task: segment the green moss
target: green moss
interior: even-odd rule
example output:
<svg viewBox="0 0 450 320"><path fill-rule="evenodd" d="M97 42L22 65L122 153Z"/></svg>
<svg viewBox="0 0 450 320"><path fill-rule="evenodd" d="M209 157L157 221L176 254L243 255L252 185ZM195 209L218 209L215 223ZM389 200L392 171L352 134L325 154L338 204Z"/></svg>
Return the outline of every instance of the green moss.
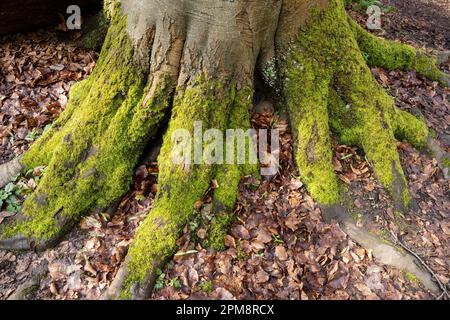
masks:
<svg viewBox="0 0 450 320"><path fill-rule="evenodd" d="M416 56L416 51L413 47L397 42L384 39L376 36L366 31L360 26L350 17L348 17L349 23L352 28L361 51L367 54L367 61L369 65L376 67L382 67L391 70L396 69L409 70L413 67Z"/></svg>
<svg viewBox="0 0 450 320"><path fill-rule="evenodd" d="M450 168L450 159L447 157L446 157L442 159L442 166L444 166L446 168Z"/></svg>
<svg viewBox="0 0 450 320"><path fill-rule="evenodd" d="M250 135L245 135L245 158L246 160L244 164L225 164L217 167L216 178L219 187L214 190L214 210L215 214L210 226L208 240L206 243L206 247L216 250L221 251L225 249L224 237L226 237L228 226L233 219L232 213L234 209L239 191L238 189L241 176L254 173L257 169L259 165L250 163L251 153L255 151L250 147L251 139ZM229 116L227 128L233 130L240 129L244 132L250 128L250 115L249 110L253 95L252 91L248 90L242 90L237 93L232 110ZM236 161L237 161L238 147L237 141L234 141L233 152ZM227 159L226 150L223 158Z"/></svg>
<svg viewBox="0 0 450 320"><path fill-rule="evenodd" d="M156 262L173 254L176 249L176 241L182 228L192 217L195 202L203 197L204 192L208 189L211 180L215 177L216 169L214 165L193 165L188 166L174 165L171 160L171 153L177 141L172 141L172 134L178 129L182 128L193 134L195 121L200 121L209 127L221 130L225 130L228 121L227 117L228 111L240 95L236 93L234 88L226 86L221 82L209 80L205 75L196 79L184 90L180 90L180 94L176 95L171 119L168 130L165 135L163 144L159 158L159 178L158 183L160 187L156 199L155 206L139 229L135 239L129 250L129 259L128 272L129 272L122 295L126 299L132 297L132 288L141 284ZM223 191L222 202L231 205L230 197L234 200L234 195L230 196L229 191ZM223 221L216 216L216 222ZM223 220L228 220L225 215ZM193 141L191 143L193 151Z"/></svg>
<svg viewBox="0 0 450 320"><path fill-rule="evenodd" d="M224 239L227 234L227 230L229 225L233 219L233 216L228 212L216 214L212 220L209 231L209 235L206 244L207 247L218 251L222 251L225 250L225 243Z"/></svg>
<svg viewBox="0 0 450 320"><path fill-rule="evenodd" d="M429 56L423 52L418 52L415 60L413 65L411 69L417 71L421 75L431 80L437 81L445 87L449 85L444 79L448 78L437 66L437 60L433 57Z"/></svg>
<svg viewBox="0 0 450 320"><path fill-rule="evenodd" d="M307 31L303 31L297 43L293 45L289 53L285 58L283 79L286 79L283 90L291 120L292 127L296 143L295 150L295 157L302 179L306 184L311 195L322 204L333 204L339 200L339 188L332 164L331 140L329 134L329 122L327 106L328 102L328 94L332 71L328 65L314 59L322 49L317 41L321 36L322 26L313 23ZM315 53L310 51L315 49L311 47L312 44L317 51Z"/></svg>
<svg viewBox="0 0 450 320"><path fill-rule="evenodd" d="M381 64L389 68L399 68L416 65L418 56L413 48L377 38L367 33L349 18L340 0L330 0L327 8L323 9L317 7L311 8L311 18L301 31L297 40L290 44L288 52L282 59L284 86L284 94L289 111L296 141L296 161L301 175L313 197L322 204L334 204L340 198L334 171L331 164L330 129L339 137L342 143L362 147L371 163L381 183L390 191L397 203L409 204L410 199L396 147L395 137L407 140L417 147L422 147L426 145L428 130L425 124L419 119L395 108L394 101L374 79L368 66L362 51L368 53L369 64Z"/></svg>
<svg viewBox="0 0 450 320"><path fill-rule="evenodd" d="M381 38L369 33L356 23L352 18L348 17L349 22L358 43L360 50L366 54L368 65L375 67L381 67L390 70L396 69L405 70L415 70L421 75L429 79L441 82L445 87L447 83L443 81L444 74L437 66L437 60L421 51L418 51L411 46L397 42Z"/></svg>
<svg viewBox="0 0 450 320"><path fill-rule="evenodd" d="M330 127L336 125L329 117L328 105L330 100L329 94L334 75L338 66L337 62L346 54L342 47L351 44L352 39L346 26L346 14L341 1L330 1L329 6L323 10L318 7L311 8L311 18L307 25L301 29L297 40L290 44L287 53L282 58L282 78L284 79L283 92L290 116L295 140L295 157L302 179L306 184L311 195L322 204L334 204L339 201L340 195L338 184L332 163L331 141L329 133Z"/></svg>
<svg viewBox="0 0 450 320"><path fill-rule="evenodd" d="M172 90L164 78L155 90L153 98L144 105L143 94L151 89L145 86L143 72L133 61L133 46L126 32L126 17L116 14L113 19L97 65L90 77L72 88L68 107L50 130L40 138L24 156L23 162L29 169L42 165L48 165L46 172L34 194L26 199L23 208L25 221L3 227L2 234L4 238L19 234L38 240L49 240L59 235L76 222L82 214L95 207L105 207L127 192L131 183L133 171L149 139L154 135L169 104Z"/></svg>
<svg viewBox="0 0 450 320"><path fill-rule="evenodd" d="M108 20L111 20L117 13L116 8L117 10L118 0L103 0L103 12Z"/></svg>
<svg viewBox="0 0 450 320"><path fill-rule="evenodd" d="M395 120L393 123L394 129L394 133L397 139L404 140L409 142L418 149L422 149L426 147L429 133L428 127L423 120L418 118L411 114L396 108L395 109Z"/></svg>
<svg viewBox="0 0 450 320"><path fill-rule="evenodd" d="M214 192L214 216L210 225L208 239L206 243L206 247L219 251L221 251L225 249L224 237L226 236L229 223L233 220L232 212L233 212L236 202L238 194L238 187L242 172L238 165L222 165L217 168L216 177L219 187Z"/></svg>
<svg viewBox="0 0 450 320"><path fill-rule="evenodd" d="M221 165L218 169L216 175L216 179L218 183L219 187L214 191L214 199L217 203L216 207L217 206L224 210L230 211L234 208L236 201L238 193L238 187L242 172L238 165Z"/></svg>
<svg viewBox="0 0 450 320"><path fill-rule="evenodd" d="M227 149L224 150L224 154L225 164L217 167L216 175L216 179L219 185L218 189L214 190L214 198L216 202L221 208L220 210L232 211L235 205L238 193L238 187L241 176L253 173L257 170L258 165L250 163L252 149L250 147L251 137L245 133L250 129L250 115L249 110L253 96L253 92L249 89L239 90L235 97L231 111L227 120L226 130L242 130L244 142L245 154L245 163L241 164L237 164L238 156L238 138L235 134L233 141L223 140L227 143L227 147L234 151L227 157ZM227 163L228 158L232 158L233 163Z"/></svg>
<svg viewBox="0 0 450 320"><path fill-rule="evenodd" d="M420 283L420 281L417 277L417 276L410 272L404 272L404 274L407 280L412 283L416 285Z"/></svg>

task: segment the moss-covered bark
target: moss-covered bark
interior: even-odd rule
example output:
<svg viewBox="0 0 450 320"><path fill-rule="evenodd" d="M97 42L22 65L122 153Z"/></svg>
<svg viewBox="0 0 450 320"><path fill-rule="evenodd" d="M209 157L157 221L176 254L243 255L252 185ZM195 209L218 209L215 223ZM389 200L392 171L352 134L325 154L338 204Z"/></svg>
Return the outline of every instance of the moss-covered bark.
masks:
<svg viewBox="0 0 450 320"><path fill-rule="evenodd" d="M158 163L160 168L158 181L159 189L154 207L138 231L135 239L129 251L126 279L119 298L145 297L146 283L153 281L154 274L148 271L154 270L159 262L173 254L176 249L176 241L183 227L193 215L195 202L202 198L209 186L212 179L217 177L220 182L215 195L216 200L228 210L233 208L237 196L237 185L241 174L235 171L238 167L232 167L228 170L219 169L214 165L200 164L181 164L175 165L172 161L172 152L179 141L173 139L175 130L182 129L194 136L194 121L201 121L204 127L215 128L224 131L227 127L227 121L230 110L243 107L247 114L251 101L251 91L242 88L238 93L233 85L226 85L214 80L201 76L178 94L175 99L170 124L165 136ZM191 150L195 150L193 138L191 143Z"/></svg>
<svg viewBox="0 0 450 320"><path fill-rule="evenodd" d="M440 70L437 66L437 59L428 55L423 50L418 50L408 45L397 42L384 39L369 33L365 30L349 17L348 20L360 49L364 53L369 65L375 67L381 67L390 70L396 69L405 70L414 70L424 77L439 82L446 87L449 83L449 76Z"/></svg>
<svg viewBox="0 0 450 320"><path fill-rule="evenodd" d="M227 233L228 226L231 222L233 218L232 212L234 211L238 195L238 188L241 177L256 174L258 169L258 165L247 162L243 164L224 164L217 167L215 176L218 186L214 191L214 195L213 210L214 214L209 231L207 245L209 248L221 251L225 249L225 237ZM248 90L243 90L238 93L238 98L235 100L228 119L227 130L241 130L246 133L250 126L250 116L249 112L250 104L253 96L252 92L249 88ZM244 134L245 151L245 158L250 159L253 155L249 154L257 151L250 146L252 136ZM226 146L235 151L228 157L238 157L238 142L236 137L231 135L233 142ZM225 150L224 159L227 159L227 150Z"/></svg>
<svg viewBox="0 0 450 320"><path fill-rule="evenodd" d="M433 60L409 47L372 36L348 19L342 0L295 0L258 2L209 0L215 4L207 7L208 19L199 19L197 14L204 11L201 2L180 2L180 9L172 1L150 2L122 0L122 11L116 0L105 1L105 15L111 22L98 64L91 76L71 89L69 106L47 133L37 141L22 160L27 169L42 165L49 166L35 193L26 200L21 218L12 223L3 223L0 232L0 248L4 239L21 236L44 247L60 236L84 214L95 207L104 208L128 191L133 171L149 142L155 135L165 117L171 115L159 158L158 190L154 207L138 230L125 263L109 296L115 298L146 298L150 293L157 267L176 250L176 242L182 228L195 215L194 204L201 199L214 178L219 187L214 190L213 210L215 215L209 228L208 247L223 250L226 230L237 199L240 176L255 173L256 164L242 164L176 163L172 161L173 152L181 142L172 136L179 128L194 137L195 122L201 121L204 129L213 128L225 133L227 128L245 131L250 127L249 108L252 102L254 72L260 68L267 83L278 94L289 113L295 140L295 158L302 178L311 194L322 205L332 205L341 201L341 190L332 165L331 133L345 143L362 147L379 179L391 193L399 207L409 204L409 196L396 148L396 139L405 139L420 149L427 144L428 129L420 119L395 108L393 100L372 77L368 64L387 68L414 69L431 79L442 80L442 74L436 67ZM254 152L247 143L246 153ZM195 149L194 142L190 140L191 152Z"/></svg>

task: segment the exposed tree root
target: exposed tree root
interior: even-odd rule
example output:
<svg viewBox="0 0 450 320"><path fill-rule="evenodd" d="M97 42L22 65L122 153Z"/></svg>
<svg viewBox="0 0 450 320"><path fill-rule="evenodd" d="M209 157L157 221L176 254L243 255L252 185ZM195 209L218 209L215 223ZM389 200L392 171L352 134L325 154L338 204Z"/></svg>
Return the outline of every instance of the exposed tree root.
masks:
<svg viewBox="0 0 450 320"><path fill-rule="evenodd" d="M382 40L370 35L349 21L341 0L329 1L328 9L322 10L318 9L312 10L311 19L299 38L288 48L288 52L281 57L281 78L283 82L283 91L296 139L296 160L301 175L313 197L323 204L336 204L339 199L339 190L331 161L331 145L329 135L330 128L343 143L362 147L368 159L373 165L378 178L391 193L399 210L409 204L410 198L396 148L395 138L407 140L419 149L427 145L428 129L423 121L395 108L394 101L373 78L361 51L360 46L367 49L374 63L387 64L391 67L413 68L418 66L415 50L411 56L403 57L403 51L411 53L411 47ZM356 39L367 38L376 43L370 46L363 42L359 44ZM382 47L378 50L379 41L384 41ZM355 36L354 28L359 33ZM379 51L384 48L383 55Z"/></svg>
<svg viewBox="0 0 450 320"><path fill-rule="evenodd" d="M450 76L438 69L438 65L448 60L449 56L449 52L441 52L435 57L431 57L422 51L418 51L411 46L388 40L378 37L369 33L359 26L355 21L348 17L349 23L352 28L354 34L360 49L365 55L367 62L370 66L384 68L388 70L398 69L403 70L414 70L423 77L440 82L444 86L450 86Z"/></svg>
<svg viewBox="0 0 450 320"><path fill-rule="evenodd" d="M48 169L34 194L25 201L20 219L2 227L0 246L6 248L18 240L22 248L24 238L38 248L44 248L54 243L88 210L97 207L106 208L128 190L134 168L137 164L146 143L157 131L169 103L169 98L173 89L169 77L162 74L155 74L151 86L146 87L138 65L133 65L133 49L125 30L125 18L116 16L105 43L102 56L93 75L73 88L71 92L71 102L66 111L56 122L52 129L34 144L29 152L24 155L22 161L27 168L33 168L40 165L48 165Z"/></svg>
<svg viewBox="0 0 450 320"><path fill-rule="evenodd" d="M408 252L404 252L401 248L396 247L381 240L377 237L371 234L365 229L356 225L349 212L346 208L340 205L322 207L322 214L326 222L331 222L333 219L339 222L340 226L347 235L360 244L364 248L372 250L375 258L379 261L383 263L414 274L427 289L437 294L440 292L440 288L436 284L429 270L424 269L416 258Z"/></svg>
<svg viewBox="0 0 450 320"><path fill-rule="evenodd" d="M428 145L428 150L431 154L437 161L439 166L443 172L444 176L446 179L450 179L450 154L445 152L440 146L437 142L436 140L431 137L429 137L427 147Z"/></svg>
<svg viewBox="0 0 450 320"><path fill-rule="evenodd" d="M239 126L244 120L246 128L250 125L248 110L251 104L251 90L242 90L235 92L235 89L201 77L188 87L176 97L168 131L165 136L159 159L159 176L158 181L159 189L154 207L140 228L133 243L130 248L127 260L120 274L120 280L115 281L113 288L109 290L108 295L117 298L130 298L137 299L146 297L150 294L157 268L169 257L175 252L177 240L183 227L192 217L195 202L202 198L209 186L212 179L217 179L219 186L215 193L214 200L216 213L215 220L216 227L220 227L221 215L231 212L237 197L237 186L242 173L237 166L223 166L187 164L175 166L172 162L172 154L178 145L186 142L172 138L177 129L181 129L193 136L195 128L191 119L196 119L211 128L215 128L223 131L228 127ZM212 245L219 241L220 233L213 226ZM189 147L195 148L194 142L189 140ZM233 110L230 115L231 119L227 121L229 110ZM213 99L218 96L222 98L218 101Z"/></svg>

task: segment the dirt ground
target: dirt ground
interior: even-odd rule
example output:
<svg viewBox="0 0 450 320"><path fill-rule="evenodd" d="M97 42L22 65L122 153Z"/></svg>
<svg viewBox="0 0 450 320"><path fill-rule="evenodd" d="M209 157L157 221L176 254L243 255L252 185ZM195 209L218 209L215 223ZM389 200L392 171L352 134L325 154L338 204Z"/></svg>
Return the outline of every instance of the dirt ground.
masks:
<svg viewBox="0 0 450 320"><path fill-rule="evenodd" d="M373 257L371 251L361 247L346 235L336 223L327 224L323 220L320 209L308 194L297 173L292 161L292 140L288 123L271 113L253 113L251 122L255 128L279 128L281 133L281 166L278 174L270 181L260 181L247 177L241 181L239 198L234 220L225 239L226 251L217 252L203 248L201 240L208 228L200 223L209 219L211 197L207 194L199 211L200 220L188 224L178 242L179 250L172 260L159 274L152 299L433 299L438 296L426 290L412 274L384 265ZM22 284L34 282L38 289L27 298L40 299L97 299L114 278L137 228L151 208L157 188L157 163L137 168L132 190L123 198L117 211L113 216L105 214L88 216L56 247L39 254L34 252L18 253L0 251L0 299L8 299ZM450 267L450 182L438 166L436 160L400 141L398 147L410 189L416 205L406 214L396 213L386 192L375 179L371 166L358 148L335 144L333 164L340 179L348 188L357 223L388 242L393 242L396 236L428 265L443 284L449 287ZM3 76L0 81L0 164L25 151L29 146L64 108L70 86L88 75L94 66L98 54L58 41L52 30L3 38L0 43L0 66ZM384 15L382 36L407 42L415 46L443 50L450 50L450 2L443 0L383 0L383 4L395 8ZM373 69L374 76L396 99L397 106L410 112L422 114L444 150L450 152L450 90L417 76L414 72L390 71ZM41 173L37 173L17 181L32 191ZM350 12L363 25L365 17L362 12ZM442 69L450 70L450 60Z"/></svg>

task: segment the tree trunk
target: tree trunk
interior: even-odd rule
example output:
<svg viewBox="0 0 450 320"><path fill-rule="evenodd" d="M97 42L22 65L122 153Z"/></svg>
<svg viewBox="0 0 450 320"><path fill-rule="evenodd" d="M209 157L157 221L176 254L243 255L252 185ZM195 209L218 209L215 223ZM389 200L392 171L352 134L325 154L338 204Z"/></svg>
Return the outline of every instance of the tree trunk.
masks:
<svg viewBox="0 0 450 320"><path fill-rule="evenodd" d="M105 208L129 190L133 171L146 148L160 132L166 119L170 118L159 157L158 191L154 207L138 231L125 263L109 291L111 297L144 298L149 296L155 277L155 271L176 249L176 241L182 228L195 215L194 204L205 194L214 178L220 187L214 190L214 230L221 230L226 224L235 204L240 176L254 173L257 168L249 163L240 165L174 164L171 153L180 143L174 136L180 128L194 135L194 121L201 121L204 129L213 128L221 130L250 127L249 111L252 101L255 74L259 74L273 91L279 105L288 111L295 140L295 158L302 178L312 196L325 208L336 208L343 192L333 170L330 131L344 143L362 147L382 184L389 190L399 210L409 205L410 199L396 147L396 139L404 139L421 148L427 145L428 129L420 119L395 108L394 102L374 80L362 52L369 56L368 64L389 69L414 69L424 76L443 82L449 79L435 67L434 60L408 46L384 40L368 34L347 16L342 0L310 0L226 1L222 0L154 1L123 0L106 2L105 9L111 20L108 34L97 66L91 76L71 89L69 106L48 132L36 142L21 161L26 168L47 164L47 170L36 191L24 204L22 217L2 228L0 246L12 248L36 247L42 248L52 244L84 214L96 207ZM223 230L211 235L223 243Z"/></svg>
<svg viewBox="0 0 450 320"><path fill-rule="evenodd" d="M24 1L14 0L2 0L0 3L0 35L19 32L47 26L61 22L62 17L66 16L66 11L69 5L79 5L83 14L101 8L101 0L28 0Z"/></svg>

